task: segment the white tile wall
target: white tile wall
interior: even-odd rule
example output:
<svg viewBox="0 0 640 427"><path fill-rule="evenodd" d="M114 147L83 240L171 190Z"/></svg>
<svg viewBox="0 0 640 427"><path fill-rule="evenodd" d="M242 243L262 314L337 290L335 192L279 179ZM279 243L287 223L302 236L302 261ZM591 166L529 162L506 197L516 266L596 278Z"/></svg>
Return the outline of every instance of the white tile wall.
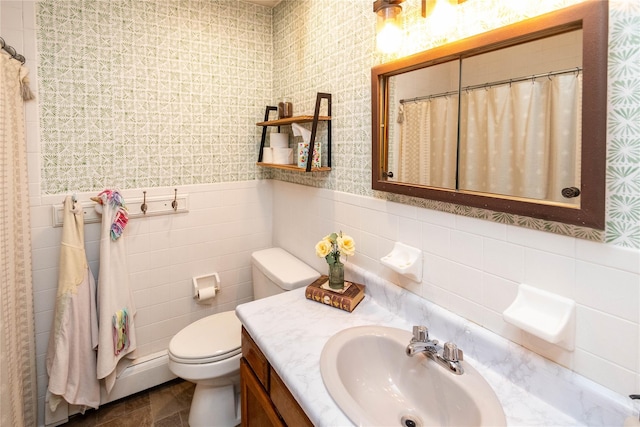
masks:
<svg viewBox="0 0 640 427"><path fill-rule="evenodd" d="M125 232L131 281L137 311L136 320L139 356L150 354L167 348L173 335L190 323L209 314L234 309L237 304L253 300L250 261L251 252L271 246L272 200L270 181L248 181L244 182L184 186L178 188L179 192L189 194L189 213L131 219ZM41 417L47 381L44 366L44 361L53 315L57 285L59 247L62 229L52 227L52 206L62 202L63 195L41 197L41 202L32 206L31 210L38 383ZM198 304L192 297L191 277L218 271L221 279L221 291L210 304ZM96 278L99 271L99 224L85 224L85 239L88 260ZM155 188L147 192L147 196L173 195L173 188ZM142 197L142 190L124 190L125 200ZM94 193L78 193L79 201L87 202Z"/></svg>
<svg viewBox="0 0 640 427"><path fill-rule="evenodd" d="M407 210L405 206L368 197L308 188L297 184L274 181L274 243L295 254L321 272L327 269L325 260L316 257L313 248L316 242L330 232L342 230L356 239L356 256L347 259L452 311L622 394L636 393L640 388L639 324L640 292L640 251L558 235L418 208ZM577 305L576 350L569 352L523 332L502 320L502 311L508 307L516 296L518 283L524 283L574 299ZM424 252L424 276L421 284L416 284L390 271L379 262L379 258L390 251L394 241L406 239ZM349 212L349 215L333 215L333 212Z"/></svg>

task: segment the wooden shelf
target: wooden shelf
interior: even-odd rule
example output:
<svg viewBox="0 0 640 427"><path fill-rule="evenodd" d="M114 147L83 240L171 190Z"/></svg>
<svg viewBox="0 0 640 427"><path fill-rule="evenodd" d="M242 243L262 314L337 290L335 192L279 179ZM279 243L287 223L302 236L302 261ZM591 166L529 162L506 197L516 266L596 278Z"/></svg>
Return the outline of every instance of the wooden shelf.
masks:
<svg viewBox="0 0 640 427"><path fill-rule="evenodd" d="M255 124L262 127L262 133L257 165L292 171L302 171L306 172L321 171L330 171L332 154L331 143L332 132L331 131L331 94L318 92L316 95L316 101L313 115L301 115L283 119L269 120L269 113L272 111L277 111L277 107L267 105L265 110L264 121ZM263 154L267 133L267 127L272 126L277 126L279 131L281 126L296 123L308 123L312 123L306 168L298 168L297 165L263 164ZM327 167L312 168L312 159L314 159L314 151L318 124L321 120L327 122ZM327 116L319 116L322 98L327 101Z"/></svg>
<svg viewBox="0 0 640 427"><path fill-rule="evenodd" d="M292 164L277 164L271 163L257 162L256 165L266 167L277 169L281 169L290 171L301 172L307 172L305 168L301 168L296 165ZM324 172L331 171L331 167L322 167L318 168L311 168L310 172Z"/></svg>
<svg viewBox="0 0 640 427"><path fill-rule="evenodd" d="M257 126L277 126L288 125L294 123L308 123L314 121L314 115L303 115L301 116L296 116L288 118L273 120L265 121L256 123ZM330 121L332 117L326 116L319 116L317 121Z"/></svg>

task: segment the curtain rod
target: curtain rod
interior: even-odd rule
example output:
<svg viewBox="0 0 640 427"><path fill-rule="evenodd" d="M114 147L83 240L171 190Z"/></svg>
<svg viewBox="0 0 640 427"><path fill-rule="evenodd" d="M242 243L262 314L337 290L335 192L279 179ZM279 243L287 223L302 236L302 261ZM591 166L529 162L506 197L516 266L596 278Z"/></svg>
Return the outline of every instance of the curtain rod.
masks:
<svg viewBox="0 0 640 427"><path fill-rule="evenodd" d="M501 85L531 80L532 81L544 77L550 78L558 75L576 73L577 76L582 70L581 66L576 68L539 74L535 74L525 77L521 77L491 82L482 84L472 85L461 88L460 92L473 90L483 88L488 88ZM451 91L443 93L428 95L407 99L402 99L399 101L401 104L409 102L414 102L426 99L430 99L458 94L458 91Z"/></svg>
<svg viewBox="0 0 640 427"><path fill-rule="evenodd" d="M11 46L6 44L5 40L1 37L0 38L0 48L8 53L13 58L21 62L23 65L26 61L25 57L22 55L17 53L17 51Z"/></svg>

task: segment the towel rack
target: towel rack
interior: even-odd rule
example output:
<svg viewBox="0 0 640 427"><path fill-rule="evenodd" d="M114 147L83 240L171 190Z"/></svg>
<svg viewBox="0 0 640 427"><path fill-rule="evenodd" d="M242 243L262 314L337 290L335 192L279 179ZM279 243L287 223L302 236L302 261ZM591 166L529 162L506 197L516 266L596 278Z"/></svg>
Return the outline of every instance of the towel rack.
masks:
<svg viewBox="0 0 640 427"><path fill-rule="evenodd" d="M144 198L125 199L130 219L164 215L188 213L188 194L173 194L164 196L146 197L146 214L140 209ZM102 222L102 217L95 209L96 203L90 201L85 202L79 202L82 207L84 215L84 224ZM63 223L63 204L52 205L52 221L53 227L62 227Z"/></svg>

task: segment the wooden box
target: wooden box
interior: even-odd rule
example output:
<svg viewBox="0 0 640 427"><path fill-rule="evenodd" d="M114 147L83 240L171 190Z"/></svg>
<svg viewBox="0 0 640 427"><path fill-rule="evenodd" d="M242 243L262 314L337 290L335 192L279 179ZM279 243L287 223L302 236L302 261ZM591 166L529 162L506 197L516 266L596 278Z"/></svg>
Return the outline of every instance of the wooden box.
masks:
<svg viewBox="0 0 640 427"><path fill-rule="evenodd" d="M308 286L307 287L305 293L306 298L324 304L350 312L352 312L359 303L364 297L364 293L365 285L359 284L352 282L345 281L345 289L340 291L335 291L328 289L328 283L324 288L323 286L328 280L328 276L324 275Z"/></svg>

